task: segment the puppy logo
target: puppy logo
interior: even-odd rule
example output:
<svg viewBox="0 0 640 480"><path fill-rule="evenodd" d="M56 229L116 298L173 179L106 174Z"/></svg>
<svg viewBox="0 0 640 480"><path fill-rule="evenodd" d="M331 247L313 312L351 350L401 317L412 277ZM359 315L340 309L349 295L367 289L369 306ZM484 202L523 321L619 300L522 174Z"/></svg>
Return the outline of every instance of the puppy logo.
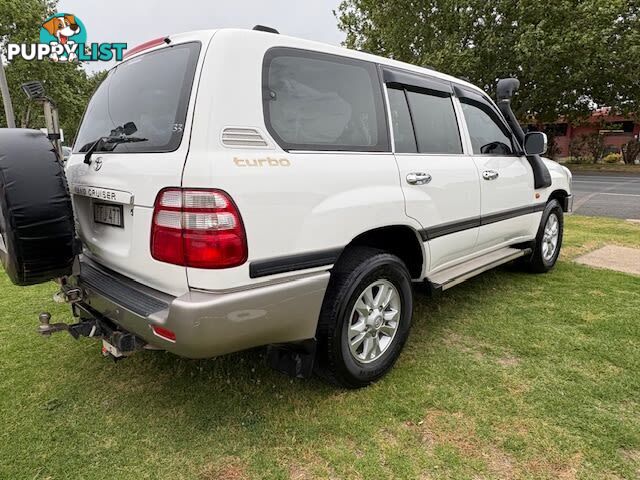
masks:
<svg viewBox="0 0 640 480"><path fill-rule="evenodd" d="M7 60L11 61L16 57L20 57L27 61L36 60L40 61L50 59L56 62L122 61L124 57L124 52L128 48L127 43L122 42L112 43L87 43L87 31L82 21L75 15L64 13L56 13L45 20L40 27L39 43L7 43L5 52Z"/></svg>
<svg viewBox="0 0 640 480"><path fill-rule="evenodd" d="M60 13L48 18L42 25L40 32L40 43L45 44L49 44L53 50L49 57L55 61L74 61L78 60L78 54L76 44L83 47L86 42L86 31L83 24L77 16L68 14ZM60 54L55 53L59 51L64 52ZM54 47L59 46L63 47L62 49Z"/></svg>

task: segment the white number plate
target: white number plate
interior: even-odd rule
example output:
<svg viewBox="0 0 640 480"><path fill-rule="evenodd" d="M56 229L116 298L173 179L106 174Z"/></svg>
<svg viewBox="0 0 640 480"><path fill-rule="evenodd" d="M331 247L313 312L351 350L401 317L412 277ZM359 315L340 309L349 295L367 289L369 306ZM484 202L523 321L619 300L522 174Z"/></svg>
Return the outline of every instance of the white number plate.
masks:
<svg viewBox="0 0 640 480"><path fill-rule="evenodd" d="M115 226L122 228L124 227L123 218L123 205L114 205L98 203L95 203L93 207L94 215L94 221L97 223Z"/></svg>
<svg viewBox="0 0 640 480"><path fill-rule="evenodd" d="M116 358L119 358L124 356L124 354L116 347L110 343L103 339L102 342L102 351L103 355L107 356L109 354Z"/></svg>

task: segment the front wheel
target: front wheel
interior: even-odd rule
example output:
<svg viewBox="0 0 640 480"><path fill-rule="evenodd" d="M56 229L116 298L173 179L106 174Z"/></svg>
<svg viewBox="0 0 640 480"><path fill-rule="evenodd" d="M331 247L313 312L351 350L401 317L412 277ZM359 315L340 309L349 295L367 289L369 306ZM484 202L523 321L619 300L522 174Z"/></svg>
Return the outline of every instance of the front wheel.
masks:
<svg viewBox="0 0 640 480"><path fill-rule="evenodd" d="M316 371L322 377L332 382L348 388L359 388L374 382L389 371L399 356L409 332L412 315L412 294L411 277L405 265L398 257L380 250L364 247L353 247L346 251L333 269L330 282L323 305L317 332L318 348Z"/></svg>
<svg viewBox="0 0 640 480"><path fill-rule="evenodd" d="M534 246L533 253L526 263L526 267L531 271L535 273L545 273L552 269L556 263L559 256L563 238L563 212L560 203L554 199L548 202L543 213Z"/></svg>

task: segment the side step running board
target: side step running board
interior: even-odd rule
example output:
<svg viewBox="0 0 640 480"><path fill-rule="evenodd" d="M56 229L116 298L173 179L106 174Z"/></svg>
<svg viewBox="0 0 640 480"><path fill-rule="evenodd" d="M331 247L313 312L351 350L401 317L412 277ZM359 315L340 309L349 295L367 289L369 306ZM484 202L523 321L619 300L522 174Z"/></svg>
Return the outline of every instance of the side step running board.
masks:
<svg viewBox="0 0 640 480"><path fill-rule="evenodd" d="M446 269L429 276L427 280L431 285L433 290L437 292L446 290L472 277L498 266L532 253L531 248L521 249L506 247L501 249Z"/></svg>

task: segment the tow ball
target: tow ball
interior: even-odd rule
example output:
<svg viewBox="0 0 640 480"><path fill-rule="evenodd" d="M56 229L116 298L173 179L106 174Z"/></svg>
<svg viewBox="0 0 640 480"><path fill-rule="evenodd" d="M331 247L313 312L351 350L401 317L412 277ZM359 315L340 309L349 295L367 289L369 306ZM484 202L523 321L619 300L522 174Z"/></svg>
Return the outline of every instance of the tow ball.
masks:
<svg viewBox="0 0 640 480"><path fill-rule="evenodd" d="M54 333L61 331L69 331L69 325L65 323L59 323L51 324L51 314L47 312L43 312L39 314L39 320L40 324L38 327L38 333L44 336L49 336Z"/></svg>
<svg viewBox="0 0 640 480"><path fill-rule="evenodd" d="M72 324L62 323L57 323L51 324L51 314L47 312L39 313L39 320L40 324L37 330L42 336L48 336L61 331L66 331L73 337L77 339L81 336L92 338L93 337L98 338L102 336L104 332L96 320L82 320L81 322Z"/></svg>
<svg viewBox="0 0 640 480"><path fill-rule="evenodd" d="M73 304L82 300L82 291L78 288L69 284L66 277L62 277L57 281L60 285L60 290L53 296L53 300L57 303L64 303ZM44 336L49 336L54 333L62 331L69 331L75 338L79 337L71 329L77 325L71 325L64 323L57 323L51 324L51 314L48 312L43 312L39 314L39 320L38 333Z"/></svg>

